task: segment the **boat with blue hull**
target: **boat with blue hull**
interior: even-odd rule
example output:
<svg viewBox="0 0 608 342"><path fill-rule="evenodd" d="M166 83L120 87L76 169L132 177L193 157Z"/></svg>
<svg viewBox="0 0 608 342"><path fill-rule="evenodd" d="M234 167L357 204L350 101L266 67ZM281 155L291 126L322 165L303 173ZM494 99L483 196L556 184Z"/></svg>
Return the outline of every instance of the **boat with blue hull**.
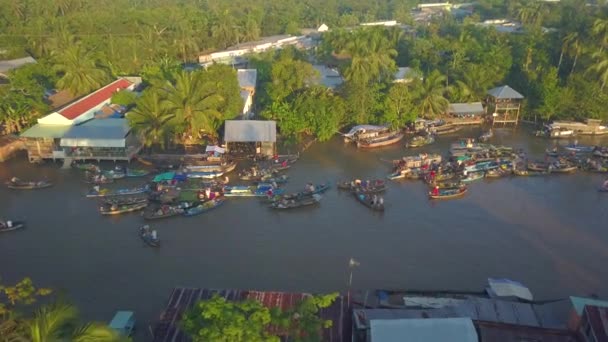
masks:
<svg viewBox="0 0 608 342"><path fill-rule="evenodd" d="M225 200L221 198L217 199L215 199L207 201L202 203L197 206L189 208L184 211L183 215L188 217L193 216L199 215L214 209L220 206L225 203Z"/></svg>

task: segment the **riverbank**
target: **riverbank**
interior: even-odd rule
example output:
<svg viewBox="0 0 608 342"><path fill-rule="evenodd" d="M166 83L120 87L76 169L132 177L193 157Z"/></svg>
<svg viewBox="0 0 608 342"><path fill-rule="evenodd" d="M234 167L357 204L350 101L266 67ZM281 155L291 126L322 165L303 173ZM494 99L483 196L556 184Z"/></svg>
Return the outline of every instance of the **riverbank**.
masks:
<svg viewBox="0 0 608 342"><path fill-rule="evenodd" d="M2 276L8 284L29 275L37 285L57 289L78 305L86 319L109 321L116 310L134 310L141 328L152 324L166 305L166 298L174 287L227 288L319 293L346 292L350 257L361 263L353 272L352 289L429 289L478 290L488 277L505 277L518 280L527 285L539 300L559 298L574 294L608 296L605 286L608 276L601 266L608 263L608 232L597 223L608 220L607 198L596 190L605 177L600 174L581 173L548 177L516 177L472 183L470 194L456 201L429 202L425 183L407 181L390 183L385 197L386 213L377 216L355 201L350 194L332 189L324 194L320 206L285 212L274 212L256 200L234 199L207 215L153 222L151 228L158 230L163 246L159 249L149 248L140 241L136 231L143 222L138 214L110 217L99 216L97 201L83 198L90 186L81 181L81 170L61 170L59 164L32 165L20 157L0 165L0 181L17 174L23 179L46 178L56 184L53 188L32 192L0 191L2 216L26 219L29 227L19 232L0 235L0 258L11 265L2 269ZM390 172L390 166L380 161L421 153L444 153L458 136L477 137L483 132L478 128L466 128L454 135L440 136L435 144L409 151L398 145L364 152L336 137L330 142L312 144L289 171L288 192L300 190L308 182L337 181L356 177L383 178ZM496 128L491 143L525 149L532 158L542 158L548 146L568 143L533 137L529 129L521 126L516 129ZM608 145L608 141L600 138L578 138L581 145ZM111 186L126 187L138 185L142 181L129 179ZM136 341L147 341L148 331L139 329ZM102 162L104 169L113 168L114 162Z"/></svg>
<svg viewBox="0 0 608 342"><path fill-rule="evenodd" d="M18 153L26 149L25 143L20 139L16 136L12 135L5 135L0 137L0 162L4 162L14 157Z"/></svg>

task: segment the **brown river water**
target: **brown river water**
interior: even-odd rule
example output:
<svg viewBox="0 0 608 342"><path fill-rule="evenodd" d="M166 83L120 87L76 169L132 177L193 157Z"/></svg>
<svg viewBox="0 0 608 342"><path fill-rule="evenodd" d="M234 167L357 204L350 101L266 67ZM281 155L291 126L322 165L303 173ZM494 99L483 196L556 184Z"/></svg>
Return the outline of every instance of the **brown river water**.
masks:
<svg viewBox="0 0 608 342"><path fill-rule="evenodd" d="M22 157L0 165L0 181L15 176L25 179L47 178L56 184L52 188L35 191L0 190L0 217L27 220L27 229L0 235L0 278L9 284L29 275L37 285L54 288L78 305L85 319L109 321L116 310L134 310L138 320L138 340L148 340L147 326L157 319L172 288L176 286L319 292L346 291L348 276L348 261L352 257L361 263L353 273L353 289L426 289L481 290L488 277L505 277L520 281L529 287L537 299L552 299L574 294L608 296L606 265L608 261L608 193L599 193L597 189L604 179L603 175L580 172L573 175L507 178L474 182L463 199L435 202L427 200L426 187L421 181L390 182L385 198L386 212L380 215L364 207L351 196L334 188L327 192L319 206L280 212L273 211L255 199L233 199L218 209L193 218L181 217L151 222L163 242L160 250L144 246L136 232L143 220L138 213L112 217L101 217L96 200L84 198L89 186L82 182L82 170L61 170L57 164L31 165ZM358 151L354 146L345 146L340 138L312 145L289 172L288 191L299 191L308 182L336 181L356 177L385 177L391 169L383 160L423 152L447 152L450 142L461 136L480 136L479 128L470 128L455 135L439 137L435 145L407 151L402 144L373 151ZM569 144L533 137L527 128L497 129L491 143L523 148L533 157L542 158L544 150L555 143ZM124 187L138 185L143 180L121 180L111 186ZM608 139L580 139L579 144L608 144ZM108 163L101 166L110 169L114 164Z"/></svg>

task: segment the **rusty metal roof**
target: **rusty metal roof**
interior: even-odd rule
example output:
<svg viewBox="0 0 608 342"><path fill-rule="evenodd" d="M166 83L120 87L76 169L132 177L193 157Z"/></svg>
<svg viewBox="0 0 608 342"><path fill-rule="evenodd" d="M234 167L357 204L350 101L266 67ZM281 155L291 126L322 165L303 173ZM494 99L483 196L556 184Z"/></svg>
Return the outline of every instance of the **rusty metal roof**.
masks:
<svg viewBox="0 0 608 342"><path fill-rule="evenodd" d="M267 308L280 307L283 311L294 307L298 302L312 295L307 293L294 293L262 291L219 289L174 288L171 293L166 306L154 328L154 342L187 342L191 341L179 328L179 322L184 312L189 309L198 301L210 299L216 294L230 301L240 301L248 299L253 299L258 301ZM323 341L340 342L350 339L350 328L347 304L343 297L339 296L330 307L320 311L320 318L329 319L333 322L332 328L324 330Z"/></svg>

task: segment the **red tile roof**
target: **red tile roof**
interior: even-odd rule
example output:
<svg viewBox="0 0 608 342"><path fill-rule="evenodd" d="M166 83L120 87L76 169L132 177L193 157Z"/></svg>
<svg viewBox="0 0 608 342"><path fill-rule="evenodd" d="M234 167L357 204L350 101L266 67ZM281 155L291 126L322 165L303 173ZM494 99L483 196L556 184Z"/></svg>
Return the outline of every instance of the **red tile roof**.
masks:
<svg viewBox="0 0 608 342"><path fill-rule="evenodd" d="M130 87L133 83L125 79L118 79L112 83L75 102L58 111L58 113L65 117L66 119L73 120L79 116L111 98L114 92Z"/></svg>

